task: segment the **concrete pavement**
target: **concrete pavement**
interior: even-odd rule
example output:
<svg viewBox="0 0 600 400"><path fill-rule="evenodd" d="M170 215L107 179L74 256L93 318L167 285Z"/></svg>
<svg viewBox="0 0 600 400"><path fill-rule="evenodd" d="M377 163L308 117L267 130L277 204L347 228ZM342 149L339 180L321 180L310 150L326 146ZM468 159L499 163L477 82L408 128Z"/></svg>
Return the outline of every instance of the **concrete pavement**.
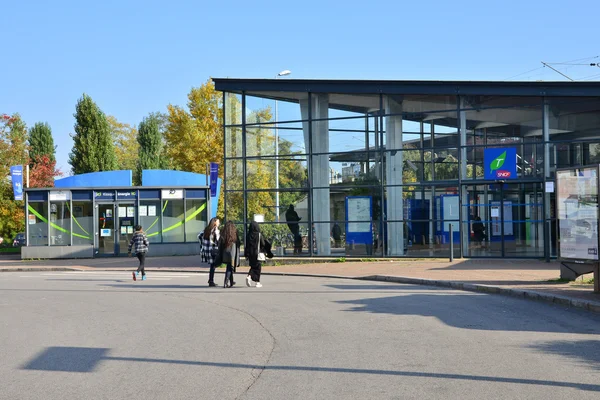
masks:
<svg viewBox="0 0 600 400"><path fill-rule="evenodd" d="M241 286L228 289L206 287L206 273L151 272L148 281L132 283L129 271L119 270L89 269L85 271L0 273L0 361L1 399L217 399L483 399L597 399L600 388L598 373L600 366L600 315L572 308L437 287L327 278L263 276L263 289Z"/></svg>
<svg viewBox="0 0 600 400"><path fill-rule="evenodd" d="M450 263L447 259L425 259L359 262L350 260L346 262L321 262L317 259L305 264L306 259L275 259L267 261L263 269L263 274L303 275L324 276L376 280L450 287L465 290L504 294L523 298L555 303L600 312L600 294L593 293L593 284L552 282L560 277L559 263L555 261L550 263L536 260L478 259L457 259ZM115 270L131 269L137 267L137 260L133 258L101 258L93 259L24 261L14 258L2 258L0 262L0 271L21 270L60 270L73 269L77 270L96 269ZM207 266L201 263L198 256L181 257L149 257L146 262L148 270L200 272L207 272ZM283 261L297 264L275 265ZM247 267L241 267L238 272L247 272Z"/></svg>

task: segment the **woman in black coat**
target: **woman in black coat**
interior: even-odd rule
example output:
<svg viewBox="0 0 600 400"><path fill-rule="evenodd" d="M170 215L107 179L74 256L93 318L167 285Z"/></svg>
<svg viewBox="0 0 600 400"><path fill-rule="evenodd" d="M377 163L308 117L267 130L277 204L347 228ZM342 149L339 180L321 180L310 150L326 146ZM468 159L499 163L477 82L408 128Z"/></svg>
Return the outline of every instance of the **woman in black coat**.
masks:
<svg viewBox="0 0 600 400"><path fill-rule="evenodd" d="M272 259L273 255L271 252L271 244L263 236L260 232L259 224L255 221L252 221L249 226L246 238L244 253L245 258L249 261L250 269L246 281L247 286L251 287L254 282L257 287L261 287L260 278L262 263L259 259L259 253L264 253L268 257Z"/></svg>

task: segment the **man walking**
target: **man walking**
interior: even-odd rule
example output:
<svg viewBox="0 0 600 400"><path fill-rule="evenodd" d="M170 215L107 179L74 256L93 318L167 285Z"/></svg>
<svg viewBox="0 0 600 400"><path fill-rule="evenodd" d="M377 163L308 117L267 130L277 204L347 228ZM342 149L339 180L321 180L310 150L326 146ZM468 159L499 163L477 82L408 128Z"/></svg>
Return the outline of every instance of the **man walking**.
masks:
<svg viewBox="0 0 600 400"><path fill-rule="evenodd" d="M132 256L132 246L134 250L136 255L139 260L139 266L136 272L132 272L133 280L136 281L136 277L141 270L142 276L142 280L146 280L146 276L144 267L145 265L145 256L148 251L149 242L146 236L142 229L142 225L135 225L135 233L132 238L129 244L128 251L128 256Z"/></svg>

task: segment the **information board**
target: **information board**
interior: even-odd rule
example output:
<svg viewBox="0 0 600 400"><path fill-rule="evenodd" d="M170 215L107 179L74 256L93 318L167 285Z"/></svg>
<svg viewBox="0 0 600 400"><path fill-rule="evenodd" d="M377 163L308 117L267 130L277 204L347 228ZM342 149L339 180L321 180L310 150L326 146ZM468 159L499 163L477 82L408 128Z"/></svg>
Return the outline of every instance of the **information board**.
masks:
<svg viewBox="0 0 600 400"><path fill-rule="evenodd" d="M557 203L560 238L559 243L560 257L567 259L598 261L598 167L588 167L577 169L557 171L556 175L557 185Z"/></svg>

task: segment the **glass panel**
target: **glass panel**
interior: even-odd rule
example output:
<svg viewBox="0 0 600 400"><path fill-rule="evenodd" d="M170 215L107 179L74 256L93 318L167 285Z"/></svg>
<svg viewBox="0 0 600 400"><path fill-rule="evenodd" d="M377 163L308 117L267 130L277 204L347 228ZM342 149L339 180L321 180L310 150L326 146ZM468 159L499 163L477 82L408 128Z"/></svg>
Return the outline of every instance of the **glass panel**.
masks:
<svg viewBox="0 0 600 400"><path fill-rule="evenodd" d="M135 218L137 213L135 204L131 203L120 203L117 208L118 228L117 234L119 239L119 253L122 255L127 254L129 244L133 236L136 223Z"/></svg>
<svg viewBox="0 0 600 400"><path fill-rule="evenodd" d="M181 243L185 241L184 232L184 227L183 223L185 218L184 201L177 199L172 199L168 200L163 200L163 243Z"/></svg>
<svg viewBox="0 0 600 400"><path fill-rule="evenodd" d="M48 210L47 212L48 202L29 202L28 232L27 246L44 246L48 245Z"/></svg>
<svg viewBox="0 0 600 400"><path fill-rule="evenodd" d="M50 246L67 246L71 244L70 225L70 218L69 201L50 201Z"/></svg>
<svg viewBox="0 0 600 400"><path fill-rule="evenodd" d="M158 200L141 200L138 211L139 217L138 221L142 228L146 233L149 243L160 243L162 240L162 228L160 215L161 209L161 202Z"/></svg>
<svg viewBox="0 0 600 400"><path fill-rule="evenodd" d="M242 122L242 100L241 95L236 94L228 92L227 91L224 95L225 118L224 116L225 125L240 125Z"/></svg>
<svg viewBox="0 0 600 400"><path fill-rule="evenodd" d="M225 144L226 156L227 158L236 157L243 157L243 151L242 128L240 127L225 127Z"/></svg>
<svg viewBox="0 0 600 400"><path fill-rule="evenodd" d="M227 159L226 162L226 186L227 190L243 190L243 181L244 177L243 172L243 161L240 159Z"/></svg>
<svg viewBox="0 0 600 400"><path fill-rule="evenodd" d="M72 215L73 221L73 245L93 245L94 228L93 227L93 206L92 202L83 202L73 201L73 211Z"/></svg>
<svg viewBox="0 0 600 400"><path fill-rule="evenodd" d="M305 158L300 156L280 156L277 161L275 158L252 159L247 161L247 176L246 183L248 189L274 189L278 187L282 189L298 189L306 187L308 183L307 178L307 163ZM275 182L278 175L279 182ZM237 190L237 182L235 187Z"/></svg>
<svg viewBox="0 0 600 400"><path fill-rule="evenodd" d="M255 215L263 215L264 221L268 221L270 222L275 221L276 217L275 206L275 192L259 191L255 191L253 192L247 192L247 205L248 203L247 217L249 221L253 220Z"/></svg>
<svg viewBox="0 0 600 400"><path fill-rule="evenodd" d="M113 204L99 204L98 207L98 253L101 255L111 255L115 254L115 216L114 214L115 208Z"/></svg>
<svg viewBox="0 0 600 400"><path fill-rule="evenodd" d="M243 222L243 191L225 191L226 214L226 220L230 220L236 222Z"/></svg>
<svg viewBox="0 0 600 400"><path fill-rule="evenodd" d="M186 199L186 225L185 229L186 233L186 242L197 242L197 235L204 230L207 225L208 218L206 206L208 202L204 199Z"/></svg>

